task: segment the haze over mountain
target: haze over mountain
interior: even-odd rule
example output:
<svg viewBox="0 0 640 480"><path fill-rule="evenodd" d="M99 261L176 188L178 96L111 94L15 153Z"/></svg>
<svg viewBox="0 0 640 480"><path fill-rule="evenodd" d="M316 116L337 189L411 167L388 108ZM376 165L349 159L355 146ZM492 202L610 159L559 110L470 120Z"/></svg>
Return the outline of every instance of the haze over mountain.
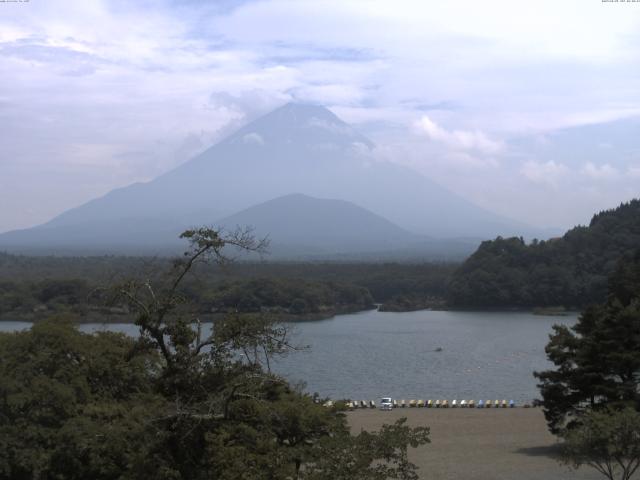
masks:
<svg viewBox="0 0 640 480"><path fill-rule="evenodd" d="M347 252L394 250L412 245L425 239L402 229L384 218L345 200L318 199L301 194L291 194L251 207L215 223L220 226L229 229L250 225L254 228L254 234L259 237L268 236L271 243L271 252L275 249L287 251L292 248L308 253Z"/></svg>
<svg viewBox="0 0 640 480"><path fill-rule="evenodd" d="M289 103L247 125L194 158L150 182L134 184L117 190L64 213L45 224L26 230L10 232L0 236L0 247L11 250L44 248L54 252L73 248L117 250L135 246L172 247L178 244L176 236L185 227L200 224L213 224L222 219L250 220L283 245L322 243L308 241L312 237L296 237L297 230L286 228L276 210L283 200L230 217L241 210L296 192L320 198L338 199L355 204L342 213L352 212L359 220L351 225L361 225L359 234L323 238L327 243L325 251L350 251L355 239L372 238L384 230L378 244L397 249L401 231L437 238L461 237L492 238L498 235L540 235L526 226L484 210L417 173L400 165L375 160L372 143L324 107ZM306 215L311 223L319 214L316 202L301 202L295 214L301 221ZM318 230L308 230L319 234L326 225L318 221ZM267 209L269 215L256 214Z"/></svg>
<svg viewBox="0 0 640 480"><path fill-rule="evenodd" d="M301 194L291 194L254 206L216 222L216 226L230 230L250 224L259 239L267 235L270 241L269 256L277 258L315 258L336 259L342 256L356 257L364 259L405 258L420 257L446 259L467 257L479 243L470 238L444 242L404 230L386 219L352 203L343 200L319 199Z"/></svg>

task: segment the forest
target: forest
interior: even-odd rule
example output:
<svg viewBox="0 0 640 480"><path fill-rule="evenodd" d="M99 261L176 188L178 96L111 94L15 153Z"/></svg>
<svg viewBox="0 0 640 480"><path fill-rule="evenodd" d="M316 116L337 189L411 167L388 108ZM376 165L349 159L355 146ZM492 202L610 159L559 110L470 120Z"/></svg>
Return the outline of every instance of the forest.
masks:
<svg viewBox="0 0 640 480"><path fill-rule="evenodd" d="M388 309L416 309L428 303L443 302L448 281L457 265L449 263L327 263L265 262L239 262L214 268L194 268L194 275L184 282L183 292L196 307L201 315L213 315L230 311L246 313L268 312L283 320L315 319L373 308L374 304L389 304ZM101 288L132 276L154 278L172 262L167 258L123 257L113 256L91 257L35 257L0 254L0 319L19 320L37 320L45 314L70 313L85 321L128 321L129 312L125 305L105 303L99 294Z"/></svg>
<svg viewBox="0 0 640 480"><path fill-rule="evenodd" d="M562 306L573 309L578 309L587 305L604 301L607 294L607 278L614 270L618 261L626 255L631 255L640 244L640 200L633 200L614 209L595 214L588 226L578 226L568 231L563 237L527 243L521 238L500 238L483 242L475 253L470 256L452 276L447 293L447 304L454 308L521 308Z"/></svg>
<svg viewBox="0 0 640 480"><path fill-rule="evenodd" d="M559 238L527 242L522 237L502 238L484 242L463 264L446 263L270 262L267 257L261 262L236 262L213 269L194 268L194 275L183 284L183 293L195 305L200 315L213 315L230 311L246 313L268 312L285 321L326 318L338 314L370 309L379 303L381 311L407 311L427 308L442 309L491 308L526 309L545 307L579 309L606 299L607 279L620 259L634 251L640 243L640 200L633 200L616 208L595 214L588 226L577 226ZM89 257L36 257L0 253L0 319L21 320L36 320L44 314L72 313L86 321L128 321L129 313L124 305L103 302L96 293L103 287L132 276L154 278L175 260L169 258L109 256Z"/></svg>

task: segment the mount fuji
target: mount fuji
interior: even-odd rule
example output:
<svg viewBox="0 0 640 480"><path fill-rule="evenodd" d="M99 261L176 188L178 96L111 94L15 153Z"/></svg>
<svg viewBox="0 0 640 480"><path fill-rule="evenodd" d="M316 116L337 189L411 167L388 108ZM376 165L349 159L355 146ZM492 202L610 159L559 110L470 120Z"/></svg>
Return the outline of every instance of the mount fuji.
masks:
<svg viewBox="0 0 640 480"><path fill-rule="evenodd" d="M528 235L532 228L483 209L412 170L394 163L376 161L373 156L374 143L322 106L289 103L257 119L183 164L147 183L136 183L116 190L63 213L45 224L0 235L0 248L10 251L41 251L51 253L68 253L76 251L109 253L144 250L148 253L179 247L178 234L187 227L200 224L217 225L240 212L281 197L297 193L319 200L334 199L345 203L323 204L323 215L318 215L317 202L303 202L295 217L300 230L314 226L313 231L334 231L322 251L354 251L354 238L376 238L379 242L362 242L363 247L394 249L417 243L417 238L492 238L498 235ZM258 221L261 217L252 216L262 232L278 238L280 244L292 247L310 238L296 238L296 228L283 229L283 222L277 218L277 202L269 207L270 222ZM359 236L352 229L337 229L331 221L347 204L354 217L348 223L359 227ZM320 237L316 237L314 248L319 246Z"/></svg>

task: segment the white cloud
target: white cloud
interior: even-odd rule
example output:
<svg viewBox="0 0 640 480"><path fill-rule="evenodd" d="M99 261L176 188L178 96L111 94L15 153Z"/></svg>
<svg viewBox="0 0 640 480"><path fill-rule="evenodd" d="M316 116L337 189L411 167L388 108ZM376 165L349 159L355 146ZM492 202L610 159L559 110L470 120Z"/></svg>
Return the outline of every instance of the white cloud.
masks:
<svg viewBox="0 0 640 480"><path fill-rule="evenodd" d="M640 166L630 166L627 171L627 175L630 177L635 178L640 178Z"/></svg>
<svg viewBox="0 0 640 480"><path fill-rule="evenodd" d="M500 167L505 182L521 187L521 174L538 183L556 182L564 172L562 163L508 165L505 132L549 131L560 127L623 118L640 112L637 67L640 56L640 16L628 14L632 6L580 0L541 0L527 4L497 0L441 2L362 0L326 0L321 3L278 0L220 2L123 2L68 0L62 10L58 2L44 0L11 7L11 14L0 17L0 75L3 79L0 107L3 182L33 187L34 172L47 171L62 175L58 189L42 185L0 198L0 203L24 204L27 212L46 204L58 212L117 187L155 176L187 159L190 155L258 115L292 99L326 104L347 121L359 123L380 141L401 145L414 140L406 133L417 117L424 140L411 155L413 165L438 166L440 178L455 183L463 169L495 171ZM0 230L31 225L43 217L7 217L0 208ZM612 177L612 170L596 165L577 176L583 179ZM611 162L610 167L633 177L637 170ZM63 174L80 169L66 185ZM186 149L183 144L186 138L200 139ZM450 105L443 111L432 106ZM403 161L389 154L387 160Z"/></svg>
<svg viewBox="0 0 640 480"><path fill-rule="evenodd" d="M500 164L494 157L480 157L464 152L451 152L446 154L444 158L447 163L456 167L468 169L473 169L489 167L496 167Z"/></svg>
<svg viewBox="0 0 640 480"><path fill-rule="evenodd" d="M569 168L563 164L551 160L546 162L527 161L521 166L520 173L529 180L535 183L544 184L556 187L563 178L566 177L569 172Z"/></svg>
<svg viewBox="0 0 640 480"><path fill-rule="evenodd" d="M418 121L418 126L431 140L442 143L454 149L465 150L475 150L483 153L492 154L496 154L503 150L503 146L500 142L490 139L483 133L479 131L473 131L455 130L449 131L443 128L425 115Z"/></svg>
<svg viewBox="0 0 640 480"><path fill-rule="evenodd" d="M262 146L265 143L263 137L257 133L253 132L251 133L245 134L243 137L243 143L247 144L256 145Z"/></svg>
<svg viewBox="0 0 640 480"><path fill-rule="evenodd" d="M607 181L616 180L620 177L620 173L618 169L607 163L598 166L591 162L587 162L583 167L581 171L583 174L594 180L602 180Z"/></svg>
<svg viewBox="0 0 640 480"><path fill-rule="evenodd" d="M330 132L338 135L355 136L356 132L351 126L333 122L330 122L326 120L315 117L311 117L307 123L307 126L313 128L319 128Z"/></svg>

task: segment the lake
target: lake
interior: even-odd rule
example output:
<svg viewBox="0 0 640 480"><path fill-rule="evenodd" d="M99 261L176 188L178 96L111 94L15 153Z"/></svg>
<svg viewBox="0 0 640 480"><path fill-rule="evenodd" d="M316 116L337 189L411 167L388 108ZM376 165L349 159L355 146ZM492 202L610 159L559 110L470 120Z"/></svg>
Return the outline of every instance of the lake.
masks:
<svg viewBox="0 0 640 480"><path fill-rule="evenodd" d="M355 314L337 316L327 320L291 324L294 344L310 346L308 350L291 354L272 365L273 369L293 382L304 380L309 391L333 398L378 399L382 396L411 399L513 399L520 403L539 397L532 371L550 368L543 350L554 323L574 324L578 316L548 317L518 312L474 312L424 311L399 313L368 311ZM79 329L86 332L107 329L135 335L138 328L129 324L82 324ZM11 331L31 327L28 322L0 322L0 331Z"/></svg>

